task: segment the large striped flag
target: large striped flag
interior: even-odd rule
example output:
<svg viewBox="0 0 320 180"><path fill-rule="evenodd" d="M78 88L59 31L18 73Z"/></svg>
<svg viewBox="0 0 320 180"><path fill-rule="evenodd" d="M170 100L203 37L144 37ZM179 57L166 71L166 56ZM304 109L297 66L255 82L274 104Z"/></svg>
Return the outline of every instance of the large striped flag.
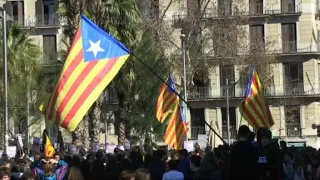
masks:
<svg viewBox="0 0 320 180"><path fill-rule="evenodd" d="M45 151L45 156L48 157L52 158L54 156L55 152L55 150L51 142L49 137L46 135Z"/></svg>
<svg viewBox="0 0 320 180"><path fill-rule="evenodd" d="M157 118L159 122L163 123L170 113L172 113L175 105L178 101L179 103L179 98L176 94L175 92L176 90L175 84L170 74L166 82L167 84L164 83L161 88L160 91L160 95L159 95L156 107L156 118Z"/></svg>
<svg viewBox="0 0 320 180"><path fill-rule="evenodd" d="M75 130L89 109L106 87L116 75L129 56L130 52L125 46L109 34L100 28L86 17L82 15L81 18L81 23L70 48L69 53L56 86L48 103L43 105L42 109L46 118L71 131Z"/></svg>
<svg viewBox="0 0 320 180"><path fill-rule="evenodd" d="M183 137L187 135L187 128L185 122L185 115L184 117L182 106L181 107L178 101L176 104L175 102L174 110L169 121L165 134L164 139L166 143L176 150L180 150L182 148L183 142Z"/></svg>
<svg viewBox="0 0 320 180"><path fill-rule="evenodd" d="M247 89L244 100L241 102L240 107L240 111L242 115L243 118L247 120L250 125L255 129L262 127L271 128L274 123L272 116L270 112L268 104L266 102L264 95L263 87L259 79L257 72L255 71L255 67L253 66L251 70L251 73L248 86Z"/></svg>

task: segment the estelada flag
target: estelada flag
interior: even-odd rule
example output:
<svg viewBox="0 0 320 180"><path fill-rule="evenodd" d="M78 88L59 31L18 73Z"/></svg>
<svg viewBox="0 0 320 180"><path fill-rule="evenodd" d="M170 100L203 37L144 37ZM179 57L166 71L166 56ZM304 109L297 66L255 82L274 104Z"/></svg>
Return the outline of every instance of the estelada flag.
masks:
<svg viewBox="0 0 320 180"><path fill-rule="evenodd" d="M45 155L46 157L50 157L50 158L54 156L55 152L55 150L51 142L49 137L46 135L46 139L45 150Z"/></svg>
<svg viewBox="0 0 320 180"><path fill-rule="evenodd" d="M71 131L75 130L89 109L103 91L109 84L111 82L130 55L130 50L104 30L100 28L86 17L82 15L80 26L71 45L68 56L66 60L56 86L48 103L39 108L44 114L47 119L54 122L60 126Z"/></svg>

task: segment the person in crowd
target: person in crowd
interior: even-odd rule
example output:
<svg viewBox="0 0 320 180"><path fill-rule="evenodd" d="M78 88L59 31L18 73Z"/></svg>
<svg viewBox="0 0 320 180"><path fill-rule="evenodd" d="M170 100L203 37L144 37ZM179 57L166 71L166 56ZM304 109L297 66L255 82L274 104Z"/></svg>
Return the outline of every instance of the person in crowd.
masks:
<svg viewBox="0 0 320 180"><path fill-rule="evenodd" d="M135 180L151 180L151 178L150 174L148 170L143 168L139 168L141 169L137 169L135 172L136 176L135 175Z"/></svg>
<svg viewBox="0 0 320 180"><path fill-rule="evenodd" d="M303 156L299 153L296 153L294 156L294 173L293 180L305 180L305 177L304 172L305 174L304 167Z"/></svg>
<svg viewBox="0 0 320 180"><path fill-rule="evenodd" d="M119 180L135 180L135 172L130 170L123 170L125 171L121 171L119 178Z"/></svg>
<svg viewBox="0 0 320 180"><path fill-rule="evenodd" d="M10 168L2 167L0 170L0 180L10 180L11 173L10 172Z"/></svg>
<svg viewBox="0 0 320 180"><path fill-rule="evenodd" d="M162 180L184 180L184 175L183 173L178 171L178 164L177 160L170 160L168 163L168 165L169 171L163 174Z"/></svg>
<svg viewBox="0 0 320 180"><path fill-rule="evenodd" d="M196 171L193 177L193 180L221 180L221 173L218 168L218 165L217 158L214 153L215 152L207 152L204 156L199 169Z"/></svg>
<svg viewBox="0 0 320 180"><path fill-rule="evenodd" d="M80 172L79 168L75 167L71 167L69 171L68 178L68 180L84 180L84 177L83 177L81 172Z"/></svg>
<svg viewBox="0 0 320 180"><path fill-rule="evenodd" d="M149 171L151 175L151 180L161 180L164 173L165 173L165 169L166 165L163 159L164 154L161 150L157 150L155 151L154 151L152 159L147 168Z"/></svg>
<svg viewBox="0 0 320 180"><path fill-rule="evenodd" d="M48 161L43 159L41 162L42 162L42 169L35 167L31 169L34 171L36 177L41 180L63 180L67 172L68 164L64 161L63 160L57 161L54 159L49 159ZM60 168L55 168L58 167ZM59 166L56 166L57 165Z"/></svg>
<svg viewBox="0 0 320 180"><path fill-rule="evenodd" d="M21 180L36 180L36 178L34 174L34 172L33 174L30 170L29 172L25 172L20 179Z"/></svg>
<svg viewBox="0 0 320 180"><path fill-rule="evenodd" d="M110 180L117 179L119 177L120 171L120 167L115 157L109 154L107 156L108 163L106 171L106 175L107 177L106 179Z"/></svg>
<svg viewBox="0 0 320 180"><path fill-rule="evenodd" d="M81 165L80 169L82 173L85 180L90 180L91 175L90 175L92 171L93 168L93 164L95 159L95 154L92 152L91 152L87 155L86 159L81 162Z"/></svg>
<svg viewBox="0 0 320 180"><path fill-rule="evenodd" d="M256 180L257 178L256 170L258 161L257 152L252 145L250 139L248 142L248 139L251 133L250 129L246 125L242 125L239 129L238 134L238 143L234 144L231 150L230 169L230 179L233 180L241 179L252 180Z"/></svg>
<svg viewBox="0 0 320 180"><path fill-rule="evenodd" d="M288 151L287 151L284 156L284 160L285 172L287 180L293 180L295 171L294 166L293 156L292 152Z"/></svg>
<svg viewBox="0 0 320 180"><path fill-rule="evenodd" d="M264 180L268 179L270 175L268 171L267 154L267 149L271 138L271 134L269 132L267 128L262 127L257 130L257 142L258 160L258 169L259 177L258 179Z"/></svg>
<svg viewBox="0 0 320 180"><path fill-rule="evenodd" d="M184 178L188 180L191 175L190 160L188 151L186 149L182 149L180 150L179 150L178 154L179 162L178 167L178 171L182 172L184 174Z"/></svg>
<svg viewBox="0 0 320 180"><path fill-rule="evenodd" d="M201 156L196 155L192 155L190 158L191 162L190 160L190 167L192 171L191 174L191 178L190 178L191 180L194 175L197 170L198 172L199 167L200 169L201 160ZM209 152L211 152L210 150Z"/></svg>

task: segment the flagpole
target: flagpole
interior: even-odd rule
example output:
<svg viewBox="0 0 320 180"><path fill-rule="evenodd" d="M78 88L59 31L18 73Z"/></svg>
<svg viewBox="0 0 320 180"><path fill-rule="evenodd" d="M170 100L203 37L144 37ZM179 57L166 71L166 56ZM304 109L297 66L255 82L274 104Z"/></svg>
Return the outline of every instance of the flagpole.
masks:
<svg viewBox="0 0 320 180"><path fill-rule="evenodd" d="M187 99L187 85L186 64L186 54L185 39L186 41L185 36L186 38L185 34L181 34L180 36L181 40L181 45L183 60L183 70L184 86L184 98L185 102L183 103L183 107L184 111L185 121L187 121L187 103L186 105ZM188 140L188 136L186 135L185 139Z"/></svg>

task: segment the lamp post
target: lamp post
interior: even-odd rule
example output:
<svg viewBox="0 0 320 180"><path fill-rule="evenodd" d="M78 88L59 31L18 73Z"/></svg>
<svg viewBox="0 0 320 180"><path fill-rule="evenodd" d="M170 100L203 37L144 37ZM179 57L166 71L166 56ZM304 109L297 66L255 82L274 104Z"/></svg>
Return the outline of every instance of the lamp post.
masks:
<svg viewBox="0 0 320 180"><path fill-rule="evenodd" d="M4 75L3 73L4 79L3 85L4 87L4 102L3 106L4 110L3 109L4 115L3 113L4 121L4 129L5 133L4 144L4 153L7 154L8 152L8 145L9 147L8 140L9 121L8 118L8 75L7 56L7 15L5 9L1 8L3 15L2 19L3 21L2 25L4 26L2 27L3 33L3 65Z"/></svg>
<svg viewBox="0 0 320 180"><path fill-rule="evenodd" d="M226 79L226 109L227 113L226 111L227 119L227 133L228 143L229 145L231 141L230 124L229 108L229 82L232 87L234 85L238 82L232 81L229 80L231 79Z"/></svg>
<svg viewBox="0 0 320 180"><path fill-rule="evenodd" d="M187 120L187 103L186 105L187 99L187 85L186 64L186 49L185 44L186 38L185 34L181 34L180 36L181 40L181 48L183 59L183 70L184 86L184 97L185 103L184 101L183 106L184 112L185 120ZM186 139L187 141L187 138Z"/></svg>

